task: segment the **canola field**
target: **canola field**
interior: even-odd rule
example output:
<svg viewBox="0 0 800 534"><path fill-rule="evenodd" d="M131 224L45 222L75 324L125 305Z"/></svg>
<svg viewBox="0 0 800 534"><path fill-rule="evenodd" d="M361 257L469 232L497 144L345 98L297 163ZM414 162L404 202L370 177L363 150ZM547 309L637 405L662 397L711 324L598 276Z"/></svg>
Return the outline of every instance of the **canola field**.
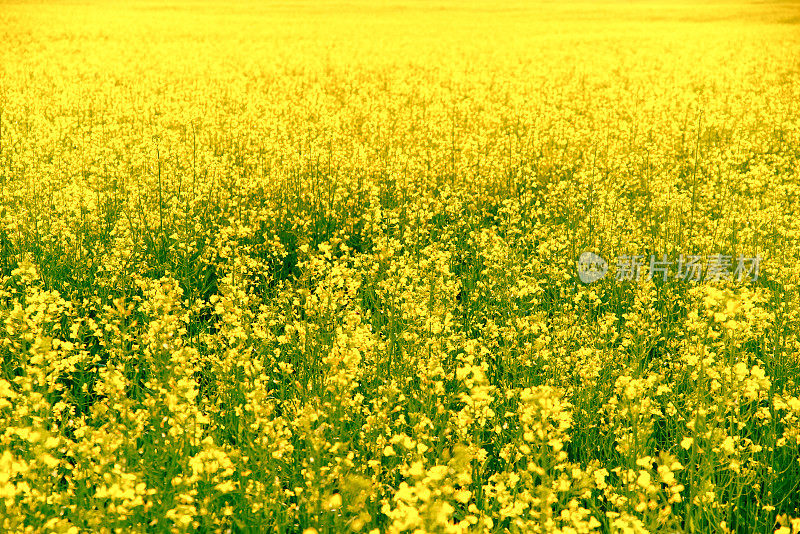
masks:
<svg viewBox="0 0 800 534"><path fill-rule="evenodd" d="M451 0L223 2L210 0L119 3L90 1L0 2L0 531L11 533L169 533L200 532L353 533L796 533L800 532L800 8L798 2L504 2Z"/></svg>

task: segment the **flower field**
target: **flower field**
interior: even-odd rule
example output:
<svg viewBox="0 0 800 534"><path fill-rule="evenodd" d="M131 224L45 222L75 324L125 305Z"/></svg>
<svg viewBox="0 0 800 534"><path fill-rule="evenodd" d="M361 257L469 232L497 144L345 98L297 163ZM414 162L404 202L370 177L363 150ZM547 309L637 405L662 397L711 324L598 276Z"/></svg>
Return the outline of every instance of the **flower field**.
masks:
<svg viewBox="0 0 800 534"><path fill-rule="evenodd" d="M0 533L102 533L265 532L288 533L800 533L800 5L796 2L673 2L306 1L221 3L210 0L118 3L90 1L0 2ZM580 258L589 258L603 270L587 280Z"/></svg>

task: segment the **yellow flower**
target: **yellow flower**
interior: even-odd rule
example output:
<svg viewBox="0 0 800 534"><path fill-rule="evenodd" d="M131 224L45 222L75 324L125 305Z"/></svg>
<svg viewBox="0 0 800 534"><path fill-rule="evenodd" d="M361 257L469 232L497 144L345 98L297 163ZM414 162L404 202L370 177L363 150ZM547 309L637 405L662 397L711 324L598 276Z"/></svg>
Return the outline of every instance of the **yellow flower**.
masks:
<svg viewBox="0 0 800 534"><path fill-rule="evenodd" d="M328 500L328 509L337 509L341 507L342 503L342 499L340 493L334 493Z"/></svg>
<svg viewBox="0 0 800 534"><path fill-rule="evenodd" d="M220 483L215 486L215 489L222 493L228 493L234 491L236 488L236 484L232 481L225 481Z"/></svg>

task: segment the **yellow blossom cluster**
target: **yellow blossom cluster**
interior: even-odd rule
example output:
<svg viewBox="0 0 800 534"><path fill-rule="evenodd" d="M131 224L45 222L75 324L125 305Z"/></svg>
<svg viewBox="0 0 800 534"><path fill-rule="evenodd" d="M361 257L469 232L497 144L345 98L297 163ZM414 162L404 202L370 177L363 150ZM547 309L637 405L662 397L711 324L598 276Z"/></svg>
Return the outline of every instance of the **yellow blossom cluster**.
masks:
<svg viewBox="0 0 800 534"><path fill-rule="evenodd" d="M523 533L800 532L800 48L800 22L793 2L553 2L454 0L234 2L29 2L0 3L0 533L64 533ZM677 277L689 258L727 258L730 277ZM586 250L607 263L608 272L592 282L582 281L577 261ZM759 257L759 270L742 279L732 275L742 259ZM643 258L639 277L615 276L630 256ZM669 265L667 276L647 276L658 261Z"/></svg>

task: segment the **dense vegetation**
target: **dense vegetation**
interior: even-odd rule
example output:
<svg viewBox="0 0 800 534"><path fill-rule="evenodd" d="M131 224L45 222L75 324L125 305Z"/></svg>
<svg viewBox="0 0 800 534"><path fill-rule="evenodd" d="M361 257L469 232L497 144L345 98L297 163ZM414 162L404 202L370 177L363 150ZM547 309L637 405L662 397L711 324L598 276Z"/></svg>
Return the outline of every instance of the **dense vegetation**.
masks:
<svg viewBox="0 0 800 534"><path fill-rule="evenodd" d="M0 8L0 526L2 532L563 532L800 532L800 290L800 109L800 21L794 4L512 3L383 3L263 4L5 3ZM757 278L687 281L675 277L679 257L720 255L762 258ZM669 258L669 277L617 279L615 258L628 254ZM610 261L609 275L589 285L579 281L575 262L584 250Z"/></svg>

